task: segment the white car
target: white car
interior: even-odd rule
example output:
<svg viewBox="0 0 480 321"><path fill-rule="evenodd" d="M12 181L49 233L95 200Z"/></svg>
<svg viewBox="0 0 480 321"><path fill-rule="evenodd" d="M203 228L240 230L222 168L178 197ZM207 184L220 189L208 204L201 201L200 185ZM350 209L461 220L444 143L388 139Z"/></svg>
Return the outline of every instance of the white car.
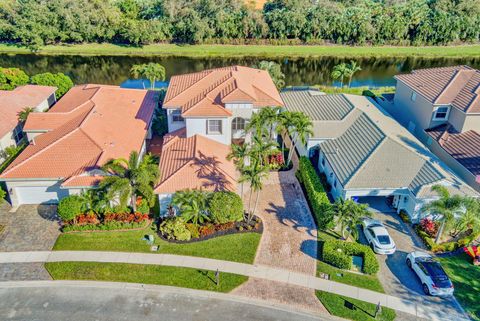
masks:
<svg viewBox="0 0 480 321"><path fill-rule="evenodd" d="M374 252L378 254L385 254L389 255L394 253L396 251L396 247L395 243L388 233L387 229L384 226L380 221L374 219L368 218L362 219L362 225L363 231L368 243Z"/></svg>
<svg viewBox="0 0 480 321"><path fill-rule="evenodd" d="M435 261L431 255L420 251L415 251L408 254L406 260L407 266L413 270L421 281L423 290L427 295L442 296L451 296L454 292L454 287L448 276L443 269L439 262Z"/></svg>

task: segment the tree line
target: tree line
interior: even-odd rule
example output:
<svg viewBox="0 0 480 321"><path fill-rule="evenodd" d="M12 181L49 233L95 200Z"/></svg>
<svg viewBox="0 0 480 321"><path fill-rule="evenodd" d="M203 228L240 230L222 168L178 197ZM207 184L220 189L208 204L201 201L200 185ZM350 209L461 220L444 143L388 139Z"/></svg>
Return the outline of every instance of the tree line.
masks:
<svg viewBox="0 0 480 321"><path fill-rule="evenodd" d="M249 1L227 0L24 0L5 0L0 2L0 41L20 43L34 49L45 44L68 43L88 43L103 42L139 45L163 42L188 43L260 43L283 44L308 43L422 45L434 45L458 42L477 42L480 38L480 2L476 0L371 0L268 0L262 9L256 9Z"/></svg>

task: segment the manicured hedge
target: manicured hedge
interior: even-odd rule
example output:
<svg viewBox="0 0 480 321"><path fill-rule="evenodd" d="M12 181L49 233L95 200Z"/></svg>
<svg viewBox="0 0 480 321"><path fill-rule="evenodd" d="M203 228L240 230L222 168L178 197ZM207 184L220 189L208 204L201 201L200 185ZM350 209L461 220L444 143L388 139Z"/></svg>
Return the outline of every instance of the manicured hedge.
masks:
<svg viewBox="0 0 480 321"><path fill-rule="evenodd" d="M323 243L322 260L327 263L341 269L351 270L352 266L352 256L359 256L363 257L363 272L367 274L376 274L380 268L376 256L370 247L362 244L336 240L328 240Z"/></svg>
<svg viewBox="0 0 480 321"><path fill-rule="evenodd" d="M296 175L299 180L303 184L306 191L308 200L313 211L319 228L324 229L333 228L334 220L333 212L329 210L331 206L331 204L321 182L321 181L309 159L303 156L300 158L299 169Z"/></svg>
<svg viewBox="0 0 480 321"><path fill-rule="evenodd" d="M150 222L148 220L140 222L127 222L113 221L107 222L100 224L96 224L74 225L67 225L62 228L62 232L86 231L100 231L121 230L143 228Z"/></svg>

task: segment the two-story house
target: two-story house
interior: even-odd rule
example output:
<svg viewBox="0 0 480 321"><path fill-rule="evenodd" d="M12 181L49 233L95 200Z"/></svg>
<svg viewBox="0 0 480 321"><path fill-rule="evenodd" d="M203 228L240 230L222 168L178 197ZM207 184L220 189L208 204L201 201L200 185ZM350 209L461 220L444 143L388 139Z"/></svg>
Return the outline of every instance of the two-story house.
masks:
<svg viewBox="0 0 480 321"><path fill-rule="evenodd" d="M415 70L410 73L395 76L397 83L393 104L384 104L385 108L403 125L426 145L441 159L454 170L457 175L475 189L480 192L480 71L466 66L454 66L450 67Z"/></svg>
<svg viewBox="0 0 480 321"><path fill-rule="evenodd" d="M24 135L21 124L18 119L18 114L25 108L32 108L34 112L43 112L56 102L55 92L57 88L49 86L26 85L20 86L10 91L0 90L0 164L4 159L3 151L9 146L16 146L23 141Z"/></svg>
<svg viewBox="0 0 480 321"><path fill-rule="evenodd" d="M253 113L264 107L283 106L282 100L268 72L261 70L240 66L233 66L202 71L195 73L173 76L170 80L163 106L167 113L169 133L164 137L160 160L161 179L155 190L159 197L162 212L170 202L172 194L179 190L186 189L223 190L237 191L237 175L234 165L226 159L232 142L242 142L245 138L245 128Z"/></svg>

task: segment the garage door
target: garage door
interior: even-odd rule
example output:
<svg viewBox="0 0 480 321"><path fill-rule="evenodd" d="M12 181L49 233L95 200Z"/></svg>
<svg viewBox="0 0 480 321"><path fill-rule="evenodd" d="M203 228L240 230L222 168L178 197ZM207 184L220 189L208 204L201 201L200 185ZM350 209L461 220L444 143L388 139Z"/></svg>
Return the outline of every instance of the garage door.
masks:
<svg viewBox="0 0 480 321"><path fill-rule="evenodd" d="M54 186L17 187L15 189L17 197L19 204L45 204L58 203L59 199L68 196L68 190L62 189L57 185L52 185Z"/></svg>

